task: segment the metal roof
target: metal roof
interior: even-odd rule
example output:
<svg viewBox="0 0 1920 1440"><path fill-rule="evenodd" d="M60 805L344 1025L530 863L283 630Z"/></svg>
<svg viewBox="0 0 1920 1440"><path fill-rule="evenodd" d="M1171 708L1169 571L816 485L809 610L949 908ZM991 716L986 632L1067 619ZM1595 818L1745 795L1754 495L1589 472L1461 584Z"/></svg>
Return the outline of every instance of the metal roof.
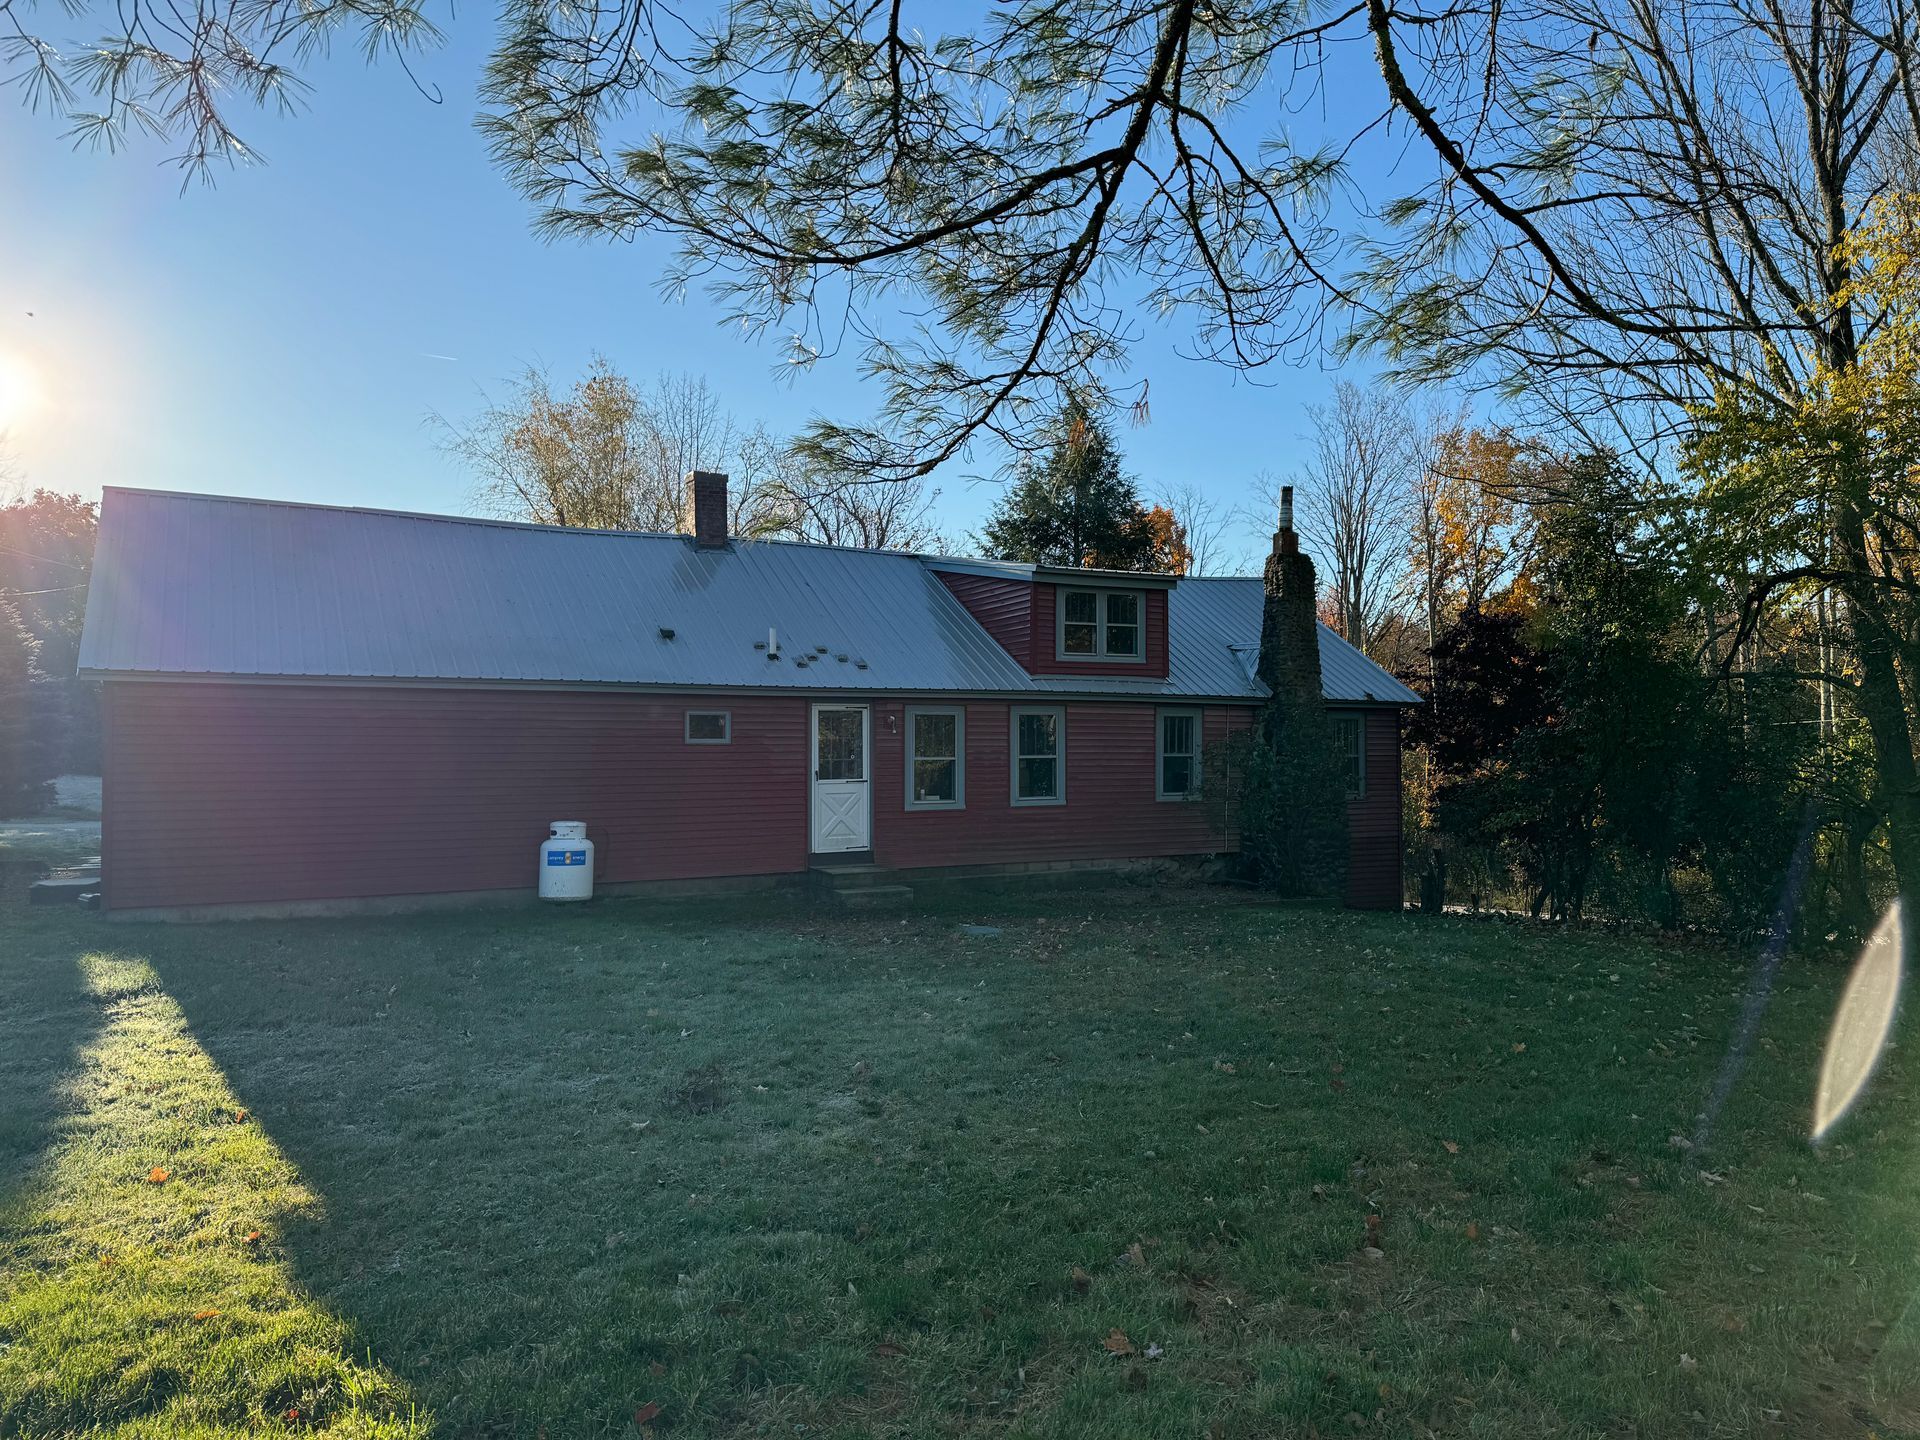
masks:
<svg viewBox="0 0 1920 1440"><path fill-rule="evenodd" d="M499 682L830 691L1029 692L1258 699L1263 693L1234 647L1258 644L1262 595L1259 581L1182 581L1170 591L1171 662L1168 679L1027 675L939 580L928 556L768 541L703 551L686 538L108 487L104 496L79 668L90 674ZM1322 628L1321 644L1328 699L1410 703L1418 698ZM767 658L771 630L779 658Z"/></svg>
<svg viewBox="0 0 1920 1440"><path fill-rule="evenodd" d="M1169 595L1171 667L1175 674L1214 677L1220 651L1228 651L1245 684L1257 695L1266 691L1250 679L1258 654L1264 602L1263 582L1256 578L1184 578ZM1420 696L1325 625L1317 626L1323 691L1327 700L1400 705L1423 704Z"/></svg>

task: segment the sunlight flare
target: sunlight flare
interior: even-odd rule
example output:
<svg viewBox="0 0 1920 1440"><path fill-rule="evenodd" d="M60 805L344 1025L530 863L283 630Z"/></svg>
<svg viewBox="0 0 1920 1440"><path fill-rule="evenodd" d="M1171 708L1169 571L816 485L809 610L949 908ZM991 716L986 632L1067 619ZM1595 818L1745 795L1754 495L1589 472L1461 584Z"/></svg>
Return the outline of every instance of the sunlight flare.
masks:
<svg viewBox="0 0 1920 1440"><path fill-rule="evenodd" d="M1815 1099L1812 1137L1821 1140L1856 1102L1884 1049L1896 1011L1903 970L1904 926L1901 902L1896 899L1865 945L1843 992L1828 1038Z"/></svg>
<svg viewBox="0 0 1920 1440"><path fill-rule="evenodd" d="M22 424L43 401L44 397L39 377L34 367L17 352L0 351L0 432Z"/></svg>

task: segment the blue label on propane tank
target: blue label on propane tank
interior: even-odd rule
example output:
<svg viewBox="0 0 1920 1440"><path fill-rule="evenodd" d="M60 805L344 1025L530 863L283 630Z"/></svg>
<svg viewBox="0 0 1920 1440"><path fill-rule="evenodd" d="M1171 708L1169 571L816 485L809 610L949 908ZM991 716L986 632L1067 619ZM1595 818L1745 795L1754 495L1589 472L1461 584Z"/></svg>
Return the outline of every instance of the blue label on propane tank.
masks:
<svg viewBox="0 0 1920 1440"><path fill-rule="evenodd" d="M583 850L574 850L562 851L547 851L546 860L547 866L585 866L587 853Z"/></svg>

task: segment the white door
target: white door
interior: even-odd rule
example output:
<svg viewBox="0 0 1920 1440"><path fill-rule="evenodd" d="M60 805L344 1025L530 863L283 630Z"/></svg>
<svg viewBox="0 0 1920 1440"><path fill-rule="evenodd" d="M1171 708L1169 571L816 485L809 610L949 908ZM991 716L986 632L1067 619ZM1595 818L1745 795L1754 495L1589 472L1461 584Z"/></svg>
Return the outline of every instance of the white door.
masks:
<svg viewBox="0 0 1920 1440"><path fill-rule="evenodd" d="M871 798L869 754L869 708L864 705L819 705L812 707L811 851L818 854L865 851L871 848Z"/></svg>

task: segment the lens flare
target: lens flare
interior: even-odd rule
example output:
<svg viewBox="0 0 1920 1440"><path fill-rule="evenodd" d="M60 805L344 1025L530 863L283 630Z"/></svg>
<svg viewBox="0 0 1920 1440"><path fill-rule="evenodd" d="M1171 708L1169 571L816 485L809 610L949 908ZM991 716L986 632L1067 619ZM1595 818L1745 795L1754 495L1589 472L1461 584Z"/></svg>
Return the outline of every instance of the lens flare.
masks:
<svg viewBox="0 0 1920 1440"><path fill-rule="evenodd" d="M1901 902L1895 901L1867 942L1845 987L1830 1031L1815 1098L1812 1137L1817 1141L1825 1137L1858 1099L1882 1053L1893 1025L1903 973L1904 925Z"/></svg>

